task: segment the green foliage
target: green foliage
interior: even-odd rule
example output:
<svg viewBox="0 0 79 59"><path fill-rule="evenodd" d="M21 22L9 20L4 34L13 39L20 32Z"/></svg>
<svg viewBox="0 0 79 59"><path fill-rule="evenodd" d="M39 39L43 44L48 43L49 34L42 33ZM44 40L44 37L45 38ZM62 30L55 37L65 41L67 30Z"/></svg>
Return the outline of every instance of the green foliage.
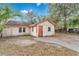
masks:
<svg viewBox="0 0 79 59"><path fill-rule="evenodd" d="M0 33L5 27L6 29L6 25L3 24L2 26L0 23Z"/></svg>
<svg viewBox="0 0 79 59"><path fill-rule="evenodd" d="M0 21L2 21L6 20L7 22L7 19L12 17L12 10L7 6L5 7L4 8L0 10Z"/></svg>
<svg viewBox="0 0 79 59"><path fill-rule="evenodd" d="M69 20L69 26L72 27L78 27L79 29L79 17L75 17L73 20L72 18L70 22Z"/></svg>
<svg viewBox="0 0 79 59"><path fill-rule="evenodd" d="M13 10L8 6L3 6L5 7L0 8L0 31L1 31L5 28L5 24L9 21L9 18L11 18L15 16L20 16L20 13Z"/></svg>
<svg viewBox="0 0 79 59"><path fill-rule="evenodd" d="M5 25L8 20L9 17L10 19L12 11L8 6L4 6L6 7L0 9L0 31L2 31L5 27Z"/></svg>
<svg viewBox="0 0 79 59"><path fill-rule="evenodd" d="M63 20L64 25L63 23L64 28L67 28L68 21L66 20L69 20L69 19L74 17L78 15L79 9L79 4L73 4L69 3L71 4L65 3L66 4L62 3L59 3L55 4L49 4L49 12L50 16L54 18L57 23L60 23L58 22ZM74 20L73 23L74 21L73 25L77 22ZM70 21L71 21L72 20L70 20Z"/></svg>

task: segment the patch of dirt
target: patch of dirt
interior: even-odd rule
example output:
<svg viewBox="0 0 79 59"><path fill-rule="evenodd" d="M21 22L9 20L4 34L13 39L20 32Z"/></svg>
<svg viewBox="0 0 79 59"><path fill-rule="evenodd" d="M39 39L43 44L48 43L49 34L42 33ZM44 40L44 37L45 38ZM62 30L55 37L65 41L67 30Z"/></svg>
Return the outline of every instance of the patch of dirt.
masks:
<svg viewBox="0 0 79 59"><path fill-rule="evenodd" d="M20 46L12 44L5 44L7 45L3 44L5 45L0 45L0 55L4 55L15 56L68 56L79 55L77 52L71 50L64 47L59 48L51 44L43 43L38 43L28 46Z"/></svg>
<svg viewBox="0 0 79 59"><path fill-rule="evenodd" d="M75 56L79 55L79 53L78 53L67 48L63 47L59 45L54 44L50 44L46 43L33 41L31 37L30 37L22 36L24 37L20 37L8 38L4 39L6 40L0 41L0 55L4 56L2 55L6 56L4 55L9 56Z"/></svg>
<svg viewBox="0 0 79 59"><path fill-rule="evenodd" d="M13 42L14 44L22 46L27 46L37 43L36 41L30 40L16 40L16 42Z"/></svg>

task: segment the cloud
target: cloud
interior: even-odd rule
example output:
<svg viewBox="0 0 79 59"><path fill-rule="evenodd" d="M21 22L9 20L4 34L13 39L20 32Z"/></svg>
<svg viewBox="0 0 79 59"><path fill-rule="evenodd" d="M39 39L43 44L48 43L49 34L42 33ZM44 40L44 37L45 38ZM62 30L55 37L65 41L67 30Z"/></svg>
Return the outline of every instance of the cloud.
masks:
<svg viewBox="0 0 79 59"><path fill-rule="evenodd" d="M27 14L29 12L26 10L22 10L20 11L24 14Z"/></svg>
<svg viewBox="0 0 79 59"><path fill-rule="evenodd" d="M23 10L19 11L23 14L21 15L29 14L27 13L34 11L31 9L27 10Z"/></svg>
<svg viewBox="0 0 79 59"><path fill-rule="evenodd" d="M42 3L37 3L37 6L40 6L41 4Z"/></svg>

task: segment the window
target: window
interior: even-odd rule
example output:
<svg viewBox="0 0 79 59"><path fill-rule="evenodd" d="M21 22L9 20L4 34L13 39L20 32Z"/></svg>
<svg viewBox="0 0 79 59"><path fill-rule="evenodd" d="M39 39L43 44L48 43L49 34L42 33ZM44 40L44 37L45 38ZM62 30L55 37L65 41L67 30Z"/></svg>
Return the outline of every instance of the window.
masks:
<svg viewBox="0 0 79 59"><path fill-rule="evenodd" d="M52 28L48 27L48 31L51 31L51 29Z"/></svg>
<svg viewBox="0 0 79 59"><path fill-rule="evenodd" d="M20 27L19 30L20 34L22 32L25 32L25 28Z"/></svg>
<svg viewBox="0 0 79 59"><path fill-rule="evenodd" d="M19 31L20 32L22 32L22 28L20 26Z"/></svg>
<svg viewBox="0 0 79 59"><path fill-rule="evenodd" d="M25 32L25 28L23 28L23 32Z"/></svg>

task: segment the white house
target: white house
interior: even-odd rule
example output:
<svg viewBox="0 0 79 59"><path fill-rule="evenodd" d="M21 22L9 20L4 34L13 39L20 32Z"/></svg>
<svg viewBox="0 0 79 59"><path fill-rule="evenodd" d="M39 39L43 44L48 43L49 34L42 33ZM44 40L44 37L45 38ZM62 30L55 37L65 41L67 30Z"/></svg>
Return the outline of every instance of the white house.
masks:
<svg viewBox="0 0 79 59"><path fill-rule="evenodd" d="M21 23L15 23L17 22L13 23L15 22L11 23L9 21L6 25L8 26L2 31L4 32L2 32L4 37L8 36L12 36L25 35L31 35L36 37L49 36L55 35L55 28L54 23L51 22L47 20L43 20L45 21L42 21L38 23L33 24L29 25L31 24Z"/></svg>

